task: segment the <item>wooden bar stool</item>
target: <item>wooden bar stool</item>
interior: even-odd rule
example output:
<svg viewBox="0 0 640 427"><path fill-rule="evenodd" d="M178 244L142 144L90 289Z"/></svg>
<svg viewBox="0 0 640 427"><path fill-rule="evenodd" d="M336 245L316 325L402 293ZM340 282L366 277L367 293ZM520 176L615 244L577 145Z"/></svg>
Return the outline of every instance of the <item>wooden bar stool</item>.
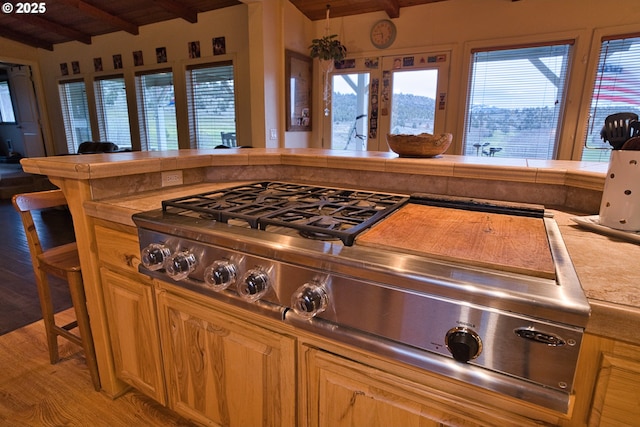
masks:
<svg viewBox="0 0 640 427"><path fill-rule="evenodd" d="M84 348L85 358L95 390L100 390L100 382L85 295L77 247L75 242L43 250L31 212L32 211L67 205L65 197L60 189L47 191L18 194L12 197L13 205L19 213L23 224L31 256L47 338L48 347L51 364L59 362L59 355L57 337L60 336ZM76 321L63 325L56 325L50 289L47 274L67 280L70 289L70 293L76 316ZM79 335L71 331L77 327Z"/></svg>

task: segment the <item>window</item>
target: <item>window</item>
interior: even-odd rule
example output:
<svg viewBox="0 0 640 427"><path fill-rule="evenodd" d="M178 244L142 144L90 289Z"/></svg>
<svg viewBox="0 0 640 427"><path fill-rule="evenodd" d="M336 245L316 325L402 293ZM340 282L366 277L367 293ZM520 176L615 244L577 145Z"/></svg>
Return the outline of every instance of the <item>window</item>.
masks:
<svg viewBox="0 0 640 427"><path fill-rule="evenodd" d="M131 137L124 79L122 76L111 76L98 79L94 82L100 140L112 142L116 144L121 148L131 148Z"/></svg>
<svg viewBox="0 0 640 427"><path fill-rule="evenodd" d="M391 125L391 134L409 134L416 135L422 133L434 133L436 91L438 79L438 69L429 69L427 70L414 70L404 71L398 70L393 72L392 106Z"/></svg>
<svg viewBox="0 0 640 427"><path fill-rule="evenodd" d="M59 83L59 93L65 130L66 134L68 153L76 153L79 146L82 142L92 140L85 84L83 80L73 80Z"/></svg>
<svg viewBox="0 0 640 427"><path fill-rule="evenodd" d="M223 143L222 134L229 134L231 141L235 139L236 125L234 70L232 62L224 62L213 65L209 64L202 66L190 67L187 71L187 84L188 104L191 138L191 146L195 148L211 148L221 145L236 145L228 140Z"/></svg>
<svg viewBox="0 0 640 427"><path fill-rule="evenodd" d="M465 155L541 159L555 159L565 91L565 86L571 46L569 42L541 46L492 50L477 50L472 53L471 68L463 144Z"/></svg>
<svg viewBox="0 0 640 427"><path fill-rule="evenodd" d="M323 135L330 135L330 139L323 136L323 147L339 150L362 150L389 151L386 135L392 133L416 134L445 132L450 52L445 51L407 53L399 55L375 57L368 56L349 59L335 65L334 71L329 73L330 79L329 91L331 108L325 111L327 116L323 121Z"/></svg>
<svg viewBox="0 0 640 427"><path fill-rule="evenodd" d="M13 106L8 81L0 81L0 123L15 123L16 119L15 118Z"/></svg>
<svg viewBox="0 0 640 427"><path fill-rule="evenodd" d="M136 75L136 86L138 103L142 149L152 151L178 149L178 144L176 114L174 94L173 75L170 70L163 70L146 73L140 73Z"/></svg>
<svg viewBox="0 0 640 427"><path fill-rule="evenodd" d="M367 150L367 136L369 89L369 73L354 73L352 74L333 74L332 79L332 93L331 97L332 107L331 113L332 117L332 127L331 148L345 150Z"/></svg>
<svg viewBox="0 0 640 427"><path fill-rule="evenodd" d="M620 112L632 112L640 115L640 36L621 38L608 38L602 41L598 66L590 107L588 128L585 137L585 148L583 149L582 160L589 161L609 161L611 146L600 138L600 133L605 119L608 115Z"/></svg>

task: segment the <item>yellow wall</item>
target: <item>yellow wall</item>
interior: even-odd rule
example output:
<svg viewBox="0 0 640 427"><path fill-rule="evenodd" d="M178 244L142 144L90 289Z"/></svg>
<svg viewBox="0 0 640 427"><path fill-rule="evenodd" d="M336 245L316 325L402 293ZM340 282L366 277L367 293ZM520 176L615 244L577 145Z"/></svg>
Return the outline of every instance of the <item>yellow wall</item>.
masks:
<svg viewBox="0 0 640 427"><path fill-rule="evenodd" d="M123 54L125 76L129 86L136 70L155 67L155 48L165 46L175 75L189 63L187 45L188 41L201 40L202 62L218 58L211 56L211 38L221 36L226 37L227 56L235 61L237 74L238 138L241 144L275 147L319 147L322 143L322 82L316 66L314 73L313 132L285 132L284 99L284 48L305 53L312 38L325 34L325 20L311 22L286 0L248 0L246 4L199 14L197 25L179 19L141 27L137 37L124 32L94 37L91 45L74 42L56 45L53 52L30 48L0 38L0 60L33 64L36 72L38 95L45 100L44 116L45 139L55 142L56 152L65 152L65 138L57 91L61 62L80 61L82 76L90 82L93 78L93 57L102 57L106 75L112 70L111 57L117 53ZM375 50L369 40L369 31L374 22L387 16L381 12L331 19L329 32L338 34L347 47L349 56L395 55L421 51L449 50L452 58L446 128L457 136L454 143L459 150L463 124L469 52L472 48L570 38L576 41L567 99L568 107L561 137L560 158L579 158L599 42L601 35L640 32L640 9L636 0L504 0L449 0L401 9L399 18L394 19L399 32L395 43L384 51ZM142 49L147 66L133 67L132 53ZM189 144L184 124L180 134L180 145ZM177 118L186 124L185 111ZM271 139L271 129L276 129L277 139ZM177 102L186 95L176 93Z"/></svg>
<svg viewBox="0 0 640 427"><path fill-rule="evenodd" d="M181 147L189 147L186 108L179 108L181 103L186 105L186 95L184 89L184 70L186 65L194 63L233 59L236 71L237 105L238 116L237 125L238 140L243 144L251 139L250 130L252 126L250 113L251 93L249 89L249 59L247 17L247 5L241 5L199 14L197 25L178 19L140 27L140 35L132 35L123 31L94 37L90 46L77 41L56 45L53 51L38 50L38 61L43 72L47 112L51 120L56 152L66 152L66 142L58 94L58 81L67 78L84 78L90 85L96 75L123 73L128 90L133 90L134 73L141 70L173 67L175 92L179 124L179 138ZM213 56L213 37L225 37L227 55ZM201 55L200 60L189 60L188 43L192 41L200 41ZM168 63L157 64L155 49L159 47L166 47ZM142 50L145 65L134 67L132 52ZM121 53L123 61L123 70L114 70L112 56ZM94 72L93 60L101 56L104 70L101 74ZM71 69L71 61L79 61L81 74L73 75ZM63 78L60 69L60 63L67 63L71 75ZM135 103L129 103L130 112L135 110ZM92 94L88 92L89 103L93 99ZM94 129L94 138L97 138L97 129ZM135 130L132 135L137 137Z"/></svg>
<svg viewBox="0 0 640 427"><path fill-rule="evenodd" d="M555 40L576 39L567 98L567 108L562 131L559 159L580 159L582 144L588 116L588 109L602 35L640 33L640 3L636 0L522 0L515 2L508 0L449 0L424 5L402 8L399 17L393 20L397 28L397 37L392 46L384 51L376 50L369 40L370 27L378 20L388 18L385 13L380 12L330 19L330 34L337 34L347 48L349 57L362 57L380 55L388 56L417 52L448 50L451 54L446 131L454 133L454 149L461 150L469 55L472 48ZM313 120L317 124L326 119L322 115L322 101L319 95L314 97ZM312 139L317 145L322 137L322 126L314 126ZM325 21L314 22L316 36L325 35ZM316 88L321 87L316 65ZM320 88L314 94L321 94Z"/></svg>

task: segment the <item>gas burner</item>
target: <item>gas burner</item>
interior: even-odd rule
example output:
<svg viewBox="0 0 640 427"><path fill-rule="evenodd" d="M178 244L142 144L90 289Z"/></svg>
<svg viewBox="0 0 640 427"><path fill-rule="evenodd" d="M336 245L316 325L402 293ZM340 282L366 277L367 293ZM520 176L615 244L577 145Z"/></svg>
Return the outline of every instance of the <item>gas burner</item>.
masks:
<svg viewBox="0 0 640 427"><path fill-rule="evenodd" d="M309 238L340 239L347 246L352 245L357 235L408 201L408 196L402 195L351 190L303 184L276 182L258 182L170 200L163 201L163 210L181 215L189 215L189 211L200 212L201 218L214 220L235 225L239 223L264 230L270 225L285 227L301 231L301 235Z"/></svg>
<svg viewBox="0 0 640 427"><path fill-rule="evenodd" d="M344 222L337 218L330 215L319 215L305 220L305 224L312 227L318 227L327 231L334 230L347 229ZM298 233L303 237L310 239L327 241L336 240L339 238L326 232L313 230L302 230Z"/></svg>
<svg viewBox="0 0 640 427"><path fill-rule="evenodd" d="M308 220L308 224L314 226L330 229L334 229L344 223L336 218L330 215L318 215L320 216L313 217Z"/></svg>
<svg viewBox="0 0 640 427"><path fill-rule="evenodd" d="M306 231L302 230L298 232L299 235L307 239L325 241L335 241L340 240L339 237L325 233L318 232L314 231Z"/></svg>

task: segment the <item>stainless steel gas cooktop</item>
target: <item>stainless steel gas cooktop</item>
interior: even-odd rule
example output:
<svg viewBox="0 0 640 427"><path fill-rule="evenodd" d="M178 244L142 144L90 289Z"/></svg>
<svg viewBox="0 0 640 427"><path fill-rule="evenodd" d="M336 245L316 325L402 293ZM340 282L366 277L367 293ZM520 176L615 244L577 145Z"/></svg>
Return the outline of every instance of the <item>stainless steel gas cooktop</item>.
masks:
<svg viewBox="0 0 640 427"><path fill-rule="evenodd" d="M139 229L142 263L140 271L173 286L188 288L205 298L213 298L263 314L317 334L462 381L566 413L569 407L577 360L590 309L557 226L543 208L457 198L394 194L284 182L259 182L163 201L161 209L137 214L133 218ZM399 220L390 216L413 204L425 204L449 209L490 213L501 218L530 217L542 228L552 261L550 272L543 275L527 274L526 269L507 271L490 267L491 263L477 265L440 259L403 248L411 233L429 241L428 217L394 236L397 246L358 244L362 232ZM526 244L527 237L511 233L506 245ZM503 222L495 220L492 227Z"/></svg>

